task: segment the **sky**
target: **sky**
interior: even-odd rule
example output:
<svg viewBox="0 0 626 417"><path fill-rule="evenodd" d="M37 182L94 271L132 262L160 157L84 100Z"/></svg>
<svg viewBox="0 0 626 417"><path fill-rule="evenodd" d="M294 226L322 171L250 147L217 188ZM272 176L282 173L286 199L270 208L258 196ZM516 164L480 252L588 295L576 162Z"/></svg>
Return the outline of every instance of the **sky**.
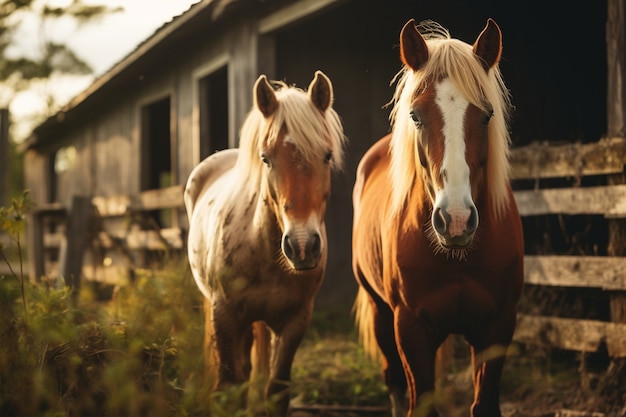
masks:
<svg viewBox="0 0 626 417"><path fill-rule="evenodd" d="M113 8L122 7L122 11L110 14L94 22L78 25L68 17L44 28L45 36L66 44L82 59L92 67L94 74L89 76L71 77L55 77L44 85L35 85L28 91L19 94L10 104L13 126L13 136L18 142L26 138L36 123L35 114L45 108L45 103L41 100L45 92L51 92L62 106L85 89L99 76L106 72L131 52L165 23L182 13L199 0L82 0L86 3L102 4ZM23 18L20 29L16 35L16 46L12 52L18 54L35 55L40 41L39 22L29 18ZM67 6L72 0L41 0L57 6Z"/></svg>

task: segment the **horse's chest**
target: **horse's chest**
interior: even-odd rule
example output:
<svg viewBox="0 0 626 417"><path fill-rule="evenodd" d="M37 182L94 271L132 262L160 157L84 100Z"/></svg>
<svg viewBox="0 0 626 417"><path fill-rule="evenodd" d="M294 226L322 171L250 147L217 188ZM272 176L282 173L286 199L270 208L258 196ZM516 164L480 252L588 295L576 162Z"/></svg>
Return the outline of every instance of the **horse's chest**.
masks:
<svg viewBox="0 0 626 417"><path fill-rule="evenodd" d="M467 269L441 268L433 269L421 267L423 268L405 270L400 281L400 285L398 289L405 304L411 306L417 315L423 311L441 320L456 323L467 321L485 320L498 315L505 300L499 284L494 284L488 270L478 269Z"/></svg>
<svg viewBox="0 0 626 417"><path fill-rule="evenodd" d="M263 320L267 318L282 316L303 307L315 296L321 282L322 269L303 273L291 273L287 270L280 247L281 233L276 226L274 217L260 224L253 222L255 203L251 200L229 206L229 211L219 207L213 207L204 220L202 238L198 247L198 252L203 259L198 275L203 278L202 284L216 305L227 306L229 314L237 314L241 320Z"/></svg>
<svg viewBox="0 0 626 417"><path fill-rule="evenodd" d="M315 295L321 281L321 272L299 273L289 273L278 259L280 247L276 245L266 244L253 244L234 240L230 242L223 242L224 248L224 256L220 258L223 263L222 272L215 270L213 275L216 279L213 290L218 291L228 303L235 304L235 310L256 317L279 315L299 308Z"/></svg>
<svg viewBox="0 0 626 417"><path fill-rule="evenodd" d="M238 271L232 274L221 276L217 285L219 289L213 293L218 295L217 299L226 305L231 306L229 310L238 315L243 320L264 320L268 322L274 322L291 316L297 311L309 304L317 292L322 277L316 275L307 277L290 275L278 270L253 269L245 271Z"/></svg>

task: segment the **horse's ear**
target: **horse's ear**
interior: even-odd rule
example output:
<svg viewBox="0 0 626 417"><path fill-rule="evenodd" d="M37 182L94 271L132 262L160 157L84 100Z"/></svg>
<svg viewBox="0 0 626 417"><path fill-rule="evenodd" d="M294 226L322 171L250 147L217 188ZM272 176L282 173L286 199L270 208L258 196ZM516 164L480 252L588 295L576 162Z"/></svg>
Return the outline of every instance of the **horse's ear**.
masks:
<svg viewBox="0 0 626 417"><path fill-rule="evenodd" d="M473 46L474 53L480 58L484 68L488 70L499 62L502 49L502 35L499 27L493 19L489 18L485 27L476 40Z"/></svg>
<svg viewBox="0 0 626 417"><path fill-rule="evenodd" d="M276 110L278 106L278 102L274 90L268 81L266 75L261 75L255 83L254 90L254 100L256 106L266 118L271 116Z"/></svg>
<svg viewBox="0 0 626 417"><path fill-rule="evenodd" d="M427 62L429 54L428 52L428 48L424 39L416 28L414 19L410 19L404 26L400 35L400 54L402 62L407 66L416 71L422 67Z"/></svg>
<svg viewBox="0 0 626 417"><path fill-rule="evenodd" d="M308 88L308 94L310 99L313 103L320 111L324 112L332 105L333 99L333 89L331 81L323 72L318 70Z"/></svg>

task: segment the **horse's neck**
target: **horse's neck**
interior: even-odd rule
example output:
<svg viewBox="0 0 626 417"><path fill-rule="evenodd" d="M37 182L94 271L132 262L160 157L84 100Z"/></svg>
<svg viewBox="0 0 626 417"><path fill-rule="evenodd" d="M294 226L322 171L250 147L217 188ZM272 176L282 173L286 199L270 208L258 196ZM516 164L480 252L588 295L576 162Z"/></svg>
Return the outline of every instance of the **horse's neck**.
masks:
<svg viewBox="0 0 626 417"><path fill-rule="evenodd" d="M411 193L405 204L404 210L404 214L400 217L404 219L402 224L399 224L399 227L410 227L421 228L430 217L430 213L432 209L429 197L428 185L422 177L422 173L418 172L415 182L412 188Z"/></svg>

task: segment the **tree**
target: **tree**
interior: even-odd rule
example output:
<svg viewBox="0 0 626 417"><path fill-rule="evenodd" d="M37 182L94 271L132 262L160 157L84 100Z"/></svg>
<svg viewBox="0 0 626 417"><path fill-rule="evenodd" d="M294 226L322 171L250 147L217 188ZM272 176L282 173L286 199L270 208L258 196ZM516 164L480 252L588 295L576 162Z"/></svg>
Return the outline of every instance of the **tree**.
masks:
<svg viewBox="0 0 626 417"><path fill-rule="evenodd" d="M12 143L7 147L6 138L0 140L0 162L4 169L0 169L0 205L9 197L21 191L19 187L23 185L21 156L15 150L15 142L21 141L33 126L58 110L59 104L50 90L44 87L54 75L89 75L93 72L89 65L64 44L51 39L46 32L47 23L69 18L81 25L91 22L108 14L122 10L119 8L112 8L102 5L86 4L81 0L66 0L67 4L63 6L54 5L54 0L0 0L0 109L8 109L18 94L36 85L42 87L38 91L46 105L44 109L31 114L28 120L21 120L26 129L22 129L22 133L12 133ZM16 43L15 35L20 26L27 18L34 19L38 24L37 32L32 37L39 40L37 50L28 54L14 47Z"/></svg>
<svg viewBox="0 0 626 417"><path fill-rule="evenodd" d="M7 108L18 93L27 89L37 82L44 82L55 74L78 75L85 75L93 73L90 66L65 45L56 41L51 40L45 30L46 24L64 18L70 18L82 25L122 9L99 5L85 4L83 0L68 0L67 6L53 6L51 0L0 0L0 107ZM34 35L40 40L37 54L15 53L15 32L26 18L35 18L39 23L39 33ZM56 110L57 104L50 93L47 99L48 106L45 116Z"/></svg>

